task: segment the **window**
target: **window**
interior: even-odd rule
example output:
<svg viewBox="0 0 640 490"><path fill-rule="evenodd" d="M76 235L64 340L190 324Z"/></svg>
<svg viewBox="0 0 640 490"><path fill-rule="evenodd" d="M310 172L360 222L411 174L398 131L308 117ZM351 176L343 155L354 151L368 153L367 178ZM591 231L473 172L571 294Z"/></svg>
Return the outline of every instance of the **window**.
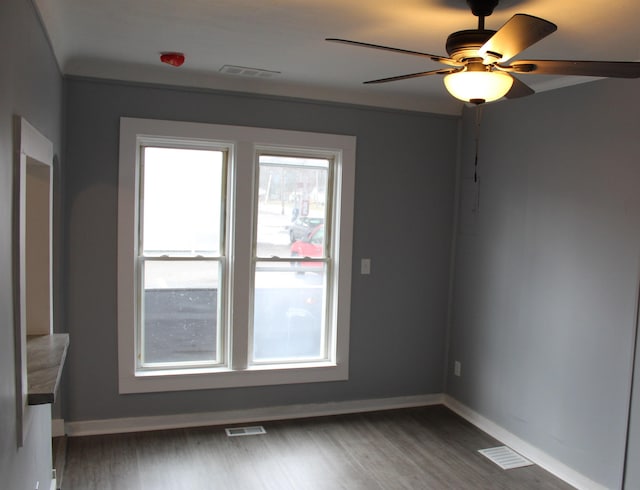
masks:
<svg viewBox="0 0 640 490"><path fill-rule="evenodd" d="M298 157L270 151L266 149L258 152L258 196L256 237L254 245L254 282L252 331L253 335L252 362L259 365L277 362L295 363L327 360L331 328L328 312L331 308L333 284L330 279L331 246L325 246L324 230L331 222L326 216L331 201L330 174L333 167L331 157ZM291 226L297 219L307 225L298 238L291 241Z"/></svg>
<svg viewBox="0 0 640 490"><path fill-rule="evenodd" d="M126 393L342 380L347 379L355 150L355 137L254 128L121 118L118 227L118 345L120 393Z"/></svg>
<svg viewBox="0 0 640 490"><path fill-rule="evenodd" d="M223 364L223 330L217 327L224 324L223 310L225 288L220 286L220 279L224 277L224 229L225 179L228 147L205 149L197 142L180 142L188 148L169 142L172 147L152 146L163 142L142 139L140 143L140 182L138 203L139 211L137 269L136 277L139 285L137 324L139 370L172 367Z"/></svg>

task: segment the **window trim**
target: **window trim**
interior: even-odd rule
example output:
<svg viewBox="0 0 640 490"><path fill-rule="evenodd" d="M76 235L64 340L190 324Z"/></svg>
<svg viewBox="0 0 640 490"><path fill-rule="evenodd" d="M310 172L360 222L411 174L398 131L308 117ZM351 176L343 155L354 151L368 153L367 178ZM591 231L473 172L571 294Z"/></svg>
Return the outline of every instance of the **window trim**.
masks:
<svg viewBox="0 0 640 490"><path fill-rule="evenodd" d="M261 128L132 118L122 117L120 121L120 149L118 207L118 360L120 393L136 393L334 381L348 379L350 311L356 138L352 136ZM234 321L248 325L250 313L245 300L239 300L252 285L252 247L254 195L254 163L259 148L297 148L336 153L334 190L337 204L331 211L334 225L334 239L337 245L334 260L334 279L341 299L333 306L336 310L335 359L326 362L278 365L248 365L248 338L239 338L234 334L232 367L137 372L135 356L135 324L136 304L135 250L137 214L139 140L144 138L183 139L223 142L233 145L228 168L230 208L227 214L227 241L234 237L229 250L228 265L233 280L227 297L229 312ZM248 260L234 260L245 256Z"/></svg>

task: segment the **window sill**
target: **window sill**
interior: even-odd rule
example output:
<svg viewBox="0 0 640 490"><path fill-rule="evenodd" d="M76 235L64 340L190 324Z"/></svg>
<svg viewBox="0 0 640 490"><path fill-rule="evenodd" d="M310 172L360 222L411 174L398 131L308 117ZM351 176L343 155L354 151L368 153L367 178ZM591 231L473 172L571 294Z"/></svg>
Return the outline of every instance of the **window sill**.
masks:
<svg viewBox="0 0 640 490"><path fill-rule="evenodd" d="M170 370L139 372L129 377L120 377L120 394L133 393L158 392L260 386L335 381L343 381L348 379L348 365L326 362L313 364L277 366L259 366L244 370L216 369Z"/></svg>
<svg viewBox="0 0 640 490"><path fill-rule="evenodd" d="M318 368L335 368L336 364L329 361L318 361L316 362L276 364L260 364L254 365L242 370L236 370L225 367L198 367L178 369L141 369L136 372L136 377L153 377L174 376L197 375L227 375L233 373L245 373L264 371L279 372L289 370L304 370Z"/></svg>
<svg viewBox="0 0 640 490"><path fill-rule="evenodd" d="M69 334L54 334L48 335L27 336L27 365L28 387L28 405L54 404L59 383L69 344Z"/></svg>

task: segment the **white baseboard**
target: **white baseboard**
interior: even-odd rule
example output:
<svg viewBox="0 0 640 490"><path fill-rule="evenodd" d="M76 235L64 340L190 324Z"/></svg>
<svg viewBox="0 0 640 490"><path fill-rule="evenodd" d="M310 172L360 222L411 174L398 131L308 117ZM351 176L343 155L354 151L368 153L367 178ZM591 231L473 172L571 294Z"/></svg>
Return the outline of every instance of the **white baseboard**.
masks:
<svg viewBox="0 0 640 490"><path fill-rule="evenodd" d="M597 483L523 440L448 395L443 395L443 401L444 405L477 427L538 465L562 480L580 490L607 490L604 486Z"/></svg>
<svg viewBox="0 0 640 490"><path fill-rule="evenodd" d="M51 428L52 437L60 437L65 435L65 426L64 419L52 419L52 423Z"/></svg>
<svg viewBox="0 0 640 490"><path fill-rule="evenodd" d="M564 481L580 490L607 490L604 486L600 485L511 433L448 395L442 394L427 395L308 404L266 407L254 409L143 417L137 417L70 422L66 423L59 418L53 421L53 435L79 436L148 431L193 427L222 425L346 414L434 405L442 404L474 425Z"/></svg>
<svg viewBox="0 0 640 490"><path fill-rule="evenodd" d="M101 434L134 432L180 428L245 423L263 421L291 419L365 412L443 404L444 395L440 394L424 395L325 403L267 407L255 409L168 415L162 416L138 417L70 422L64 424L66 433L69 437Z"/></svg>
<svg viewBox="0 0 640 490"><path fill-rule="evenodd" d="M52 479L50 485L50 490L58 490L57 479L56 471L54 468L52 471Z"/></svg>

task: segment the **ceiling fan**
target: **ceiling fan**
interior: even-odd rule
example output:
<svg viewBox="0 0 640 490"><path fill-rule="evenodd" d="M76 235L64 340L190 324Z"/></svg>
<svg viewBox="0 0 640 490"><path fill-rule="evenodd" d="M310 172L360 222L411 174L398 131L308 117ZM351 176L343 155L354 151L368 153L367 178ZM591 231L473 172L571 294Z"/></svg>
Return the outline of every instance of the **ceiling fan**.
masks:
<svg viewBox="0 0 640 490"><path fill-rule="evenodd" d="M480 104L504 97L511 99L532 95L534 90L511 74L569 75L620 78L640 78L640 62L606 61L538 60L509 60L527 48L557 30L557 26L546 20L526 14L515 14L497 31L485 29L485 18L491 15L500 0L466 0L473 14L478 17L478 29L457 31L449 35L446 42L448 57L379 45L336 38L326 38L327 41L417 56L444 64L446 68L366 81L365 84L383 83L433 75L445 75L444 82L447 89L454 97L475 104Z"/></svg>

